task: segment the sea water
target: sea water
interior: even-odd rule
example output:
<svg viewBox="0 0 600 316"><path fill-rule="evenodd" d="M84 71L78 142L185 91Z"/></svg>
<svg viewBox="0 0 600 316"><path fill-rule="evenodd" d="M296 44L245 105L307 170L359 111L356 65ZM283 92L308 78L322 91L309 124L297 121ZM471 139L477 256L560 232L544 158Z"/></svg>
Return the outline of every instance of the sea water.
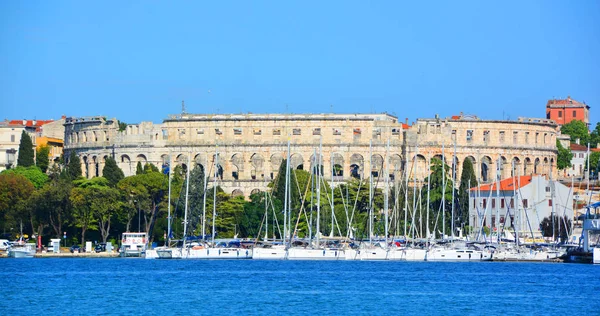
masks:
<svg viewBox="0 0 600 316"><path fill-rule="evenodd" d="M350 261L328 262L318 261L188 260L82 259L0 259L0 279L3 291L0 300L0 315L90 315L103 314L140 315L165 315L322 314L433 315L480 314L539 315L543 313L574 315L600 315L600 266L577 264L479 262L474 263L454 262L372 262Z"/></svg>

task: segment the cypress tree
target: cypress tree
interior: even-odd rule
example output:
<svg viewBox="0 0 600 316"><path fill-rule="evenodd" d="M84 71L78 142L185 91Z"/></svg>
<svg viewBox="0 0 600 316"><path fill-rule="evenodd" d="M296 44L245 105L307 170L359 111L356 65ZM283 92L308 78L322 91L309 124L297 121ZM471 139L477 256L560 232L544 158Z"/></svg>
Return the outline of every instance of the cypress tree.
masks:
<svg viewBox="0 0 600 316"><path fill-rule="evenodd" d="M19 166L25 167L29 167L34 165L34 153L32 141L29 135L24 131L22 131L21 139L19 147L19 150L17 164Z"/></svg>
<svg viewBox="0 0 600 316"><path fill-rule="evenodd" d="M104 177L108 180L111 187L116 187L117 183L124 178L124 174L122 170L117 166L116 162L112 157L108 157L105 162L105 165L103 169L103 177Z"/></svg>
<svg viewBox="0 0 600 316"><path fill-rule="evenodd" d="M158 168L153 164L149 163L144 164L143 173L155 172L159 172Z"/></svg>
<svg viewBox="0 0 600 316"><path fill-rule="evenodd" d="M66 169L67 173L67 176L72 180L76 179L82 176L81 162L79 156L74 152L76 151L71 151Z"/></svg>
<svg viewBox="0 0 600 316"><path fill-rule="evenodd" d="M468 158L464 159L463 167L460 182L458 197L459 217L464 225L468 224L469 208L469 189L478 185L477 180L473 166L472 161Z"/></svg>
<svg viewBox="0 0 600 316"><path fill-rule="evenodd" d="M144 173L144 171L142 167L142 165L140 161L139 160L136 166L136 175L139 175Z"/></svg>
<svg viewBox="0 0 600 316"><path fill-rule="evenodd" d="M36 158L36 165L41 169L44 174L47 170L49 165L49 153L50 149L49 147L44 145L39 148L38 147Z"/></svg>

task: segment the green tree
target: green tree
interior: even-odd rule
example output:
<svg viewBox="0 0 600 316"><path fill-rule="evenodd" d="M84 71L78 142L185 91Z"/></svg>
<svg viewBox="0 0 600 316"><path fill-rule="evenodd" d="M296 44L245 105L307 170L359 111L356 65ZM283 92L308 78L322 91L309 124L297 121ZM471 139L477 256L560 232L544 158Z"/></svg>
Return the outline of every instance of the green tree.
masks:
<svg viewBox="0 0 600 316"><path fill-rule="evenodd" d="M34 186L27 178L22 175L14 173L0 173L0 218L2 219L3 231L13 229L17 229L17 224L27 220L29 214L26 211L27 201L34 190Z"/></svg>
<svg viewBox="0 0 600 316"><path fill-rule="evenodd" d="M19 174L23 176L29 180L34 185L36 189L43 187L48 181L49 177L44 173L36 166L31 166L29 167L19 167L3 171L2 173L13 174Z"/></svg>
<svg viewBox="0 0 600 316"><path fill-rule="evenodd" d="M557 166L559 170L563 170L572 166L571 161L572 157L572 153L570 149L571 148L564 148L561 144L557 139L556 144L558 150L557 161Z"/></svg>
<svg viewBox="0 0 600 316"><path fill-rule="evenodd" d="M580 140L580 144L588 144L590 135L589 134L587 125L583 122L578 120L574 120L566 124L562 125L561 130L561 134L565 134L570 136L571 142L575 142L578 138Z"/></svg>
<svg viewBox="0 0 600 316"><path fill-rule="evenodd" d="M155 172L159 172L159 170L155 165L150 163L146 163L144 166L143 171L144 173Z"/></svg>
<svg viewBox="0 0 600 316"><path fill-rule="evenodd" d="M74 180L82 176L81 162L79 156L75 153L74 149L70 154L68 164L67 162L66 171L66 175L68 179Z"/></svg>
<svg viewBox="0 0 600 316"><path fill-rule="evenodd" d="M17 163L18 166L29 167L34 165L34 147L30 136L24 131L22 131L21 139L20 143L19 148Z"/></svg>
<svg viewBox="0 0 600 316"><path fill-rule="evenodd" d="M540 223L540 228L544 237L550 237L554 236L564 242L568 239L568 237L571 233L571 220L565 216L561 217L554 215L554 219L551 217L545 217Z"/></svg>
<svg viewBox="0 0 600 316"><path fill-rule="evenodd" d="M431 221L436 221L434 225L440 231L445 224L446 230L444 234L451 233L452 217L451 206L452 208L452 193L453 189L450 167L437 158L433 158L431 162L431 175L429 176L430 186L429 195L431 217ZM422 192L423 198L426 202L426 183ZM442 221L445 217L445 223ZM444 214L439 213L444 211Z"/></svg>
<svg viewBox="0 0 600 316"><path fill-rule="evenodd" d="M597 175L600 170L600 152L591 152L589 156L584 163L584 170L587 171L588 169L588 158L589 160L589 164L591 175L593 175L593 174Z"/></svg>
<svg viewBox="0 0 600 316"><path fill-rule="evenodd" d="M124 174L122 170L118 167L116 161L111 157L107 157L105 163L105 165L103 169L103 177L107 179L110 186L115 188L117 184L124 178Z"/></svg>
<svg viewBox="0 0 600 316"><path fill-rule="evenodd" d="M41 189L33 193L31 199L31 204L35 206L35 213L39 221L45 225L49 225L53 232L55 238L60 238L66 225L70 222L72 209L71 207L70 196L72 185L70 181L63 179L56 179L46 185Z"/></svg>
<svg viewBox="0 0 600 316"><path fill-rule="evenodd" d="M43 173L46 173L49 165L49 155L50 149L48 146L45 145L41 146L37 149L36 159L36 163L37 167L39 167Z"/></svg>
<svg viewBox="0 0 600 316"><path fill-rule="evenodd" d="M140 175L140 174L144 173L144 171L142 165L140 161L138 161L136 167L136 175Z"/></svg>
<svg viewBox="0 0 600 316"><path fill-rule="evenodd" d="M598 122L595 127L595 128L590 134L590 138L589 143L590 141L590 147L594 148L598 147L597 146L600 142L600 122Z"/></svg>
<svg viewBox="0 0 600 316"><path fill-rule="evenodd" d="M128 200L130 204L127 209L131 212L131 203L133 203L134 212L138 210L142 213L144 220L146 231L148 234L150 241L154 240L154 226L160 211L166 209L166 201L168 190L168 180L167 176L159 172L151 172L146 174L131 176L126 178L119 182L117 187L125 194L128 195Z"/></svg>
<svg viewBox="0 0 600 316"><path fill-rule="evenodd" d="M460 185L459 190L457 196L458 216L460 220L460 224L464 225L468 225L469 207L469 189L478 186L477 179L474 170L472 162L469 158L466 158L463 163L463 167L460 181Z"/></svg>

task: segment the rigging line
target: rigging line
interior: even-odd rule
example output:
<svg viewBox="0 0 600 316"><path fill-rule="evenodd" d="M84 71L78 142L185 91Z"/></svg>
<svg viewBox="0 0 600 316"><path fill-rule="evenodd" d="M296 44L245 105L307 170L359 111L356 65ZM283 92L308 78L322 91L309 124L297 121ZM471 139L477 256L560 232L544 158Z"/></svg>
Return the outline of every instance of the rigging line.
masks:
<svg viewBox="0 0 600 316"><path fill-rule="evenodd" d="M328 201L330 202L332 215L335 222L335 226L336 226L338 230L339 236L342 236L341 230L338 223L337 216L335 216L334 209L334 201L330 198L326 188L325 186L325 194L327 198ZM321 177L322 183L324 186L326 183L324 177ZM332 187L331 190L333 194L334 189Z"/></svg>
<svg viewBox="0 0 600 316"><path fill-rule="evenodd" d="M291 241L292 237L296 235L301 216L301 215L304 211L304 213L306 219L307 217L304 206L306 199L307 193L308 195L309 184L311 180L312 176L312 174L311 174L305 186L306 186L304 195L300 204L300 209L298 215L297 221L292 235L290 236L290 240L289 244L291 244ZM299 188L299 186L298 181L296 177L296 182ZM291 217L291 212L290 215ZM317 234L319 233L318 231Z"/></svg>
<svg viewBox="0 0 600 316"><path fill-rule="evenodd" d="M359 198L360 192L362 186L362 182L360 179L358 182L358 187L355 199L354 204L351 215L349 223L349 228L347 234L347 238L349 238L350 231L354 228L351 226L353 221L354 221L354 217L355 213Z"/></svg>

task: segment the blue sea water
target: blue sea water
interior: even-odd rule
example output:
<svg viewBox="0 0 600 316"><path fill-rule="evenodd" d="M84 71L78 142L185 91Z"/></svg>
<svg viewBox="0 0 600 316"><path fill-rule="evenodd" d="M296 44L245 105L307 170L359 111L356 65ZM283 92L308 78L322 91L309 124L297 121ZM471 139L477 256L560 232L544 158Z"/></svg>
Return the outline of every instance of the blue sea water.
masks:
<svg viewBox="0 0 600 316"><path fill-rule="evenodd" d="M301 314L326 314L429 315L481 314L538 315L543 314L600 315L600 266L577 264L521 263L482 262L474 263L388 262L259 261L251 260L228 261L115 259L83 259L0 259L0 278L3 290L0 300L0 315L131 315L136 314L162 315Z"/></svg>

